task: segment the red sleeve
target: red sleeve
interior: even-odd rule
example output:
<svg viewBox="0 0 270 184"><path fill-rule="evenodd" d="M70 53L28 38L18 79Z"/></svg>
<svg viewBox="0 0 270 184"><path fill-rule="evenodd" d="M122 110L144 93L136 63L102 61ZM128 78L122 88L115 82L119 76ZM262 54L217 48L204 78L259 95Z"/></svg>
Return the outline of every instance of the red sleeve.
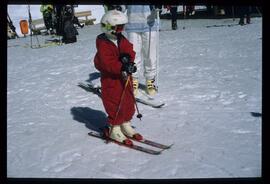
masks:
<svg viewBox="0 0 270 184"><path fill-rule="evenodd" d="M131 62L134 62L135 58L135 54L136 54L134 50L133 49L133 44L128 41L127 39L123 39L123 44L121 48L122 48L121 51L121 52L126 53L128 53L131 57Z"/></svg>
<svg viewBox="0 0 270 184"><path fill-rule="evenodd" d="M98 41L97 39L97 56L96 54L97 59L95 62L95 64L96 68L102 72L109 74L117 75L121 74L121 69L122 65L119 61L118 55L115 53L114 52L114 48L112 47L110 47L110 45L103 41Z"/></svg>

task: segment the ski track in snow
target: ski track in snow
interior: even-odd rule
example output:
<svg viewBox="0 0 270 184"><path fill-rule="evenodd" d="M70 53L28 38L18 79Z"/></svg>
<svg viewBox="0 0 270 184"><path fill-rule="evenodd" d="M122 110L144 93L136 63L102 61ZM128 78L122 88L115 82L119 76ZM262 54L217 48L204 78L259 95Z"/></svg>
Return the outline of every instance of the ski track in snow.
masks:
<svg viewBox="0 0 270 184"><path fill-rule="evenodd" d="M232 19L216 20L179 20L177 31L160 31L159 93L156 97L167 104L158 110L138 103L140 111L143 115L142 122L134 116L132 125L147 138L166 144L174 143L172 148L163 152L158 156L149 155L116 145L112 143L106 144L100 139L90 137L86 134L103 126L106 116L102 103L99 97L77 86L79 82L88 82L99 83L99 78L92 62L96 51L95 44L95 38L100 32L99 25L87 26L83 29L79 29L78 42L61 46L55 46L39 49L33 49L21 46L29 44L30 37L13 40L8 40L8 45L22 45L15 47L8 47L7 126L7 177L78 178L147 178L151 179L178 178L196 178L257 177L261 176L261 117L252 117L251 112L261 113L262 93L262 44L262 18L252 18L252 24L246 26L218 27L205 28L206 25L225 24L233 23ZM161 20L161 28L170 29L170 20ZM40 44L50 36L38 36ZM186 29L181 29L184 25Z"/></svg>

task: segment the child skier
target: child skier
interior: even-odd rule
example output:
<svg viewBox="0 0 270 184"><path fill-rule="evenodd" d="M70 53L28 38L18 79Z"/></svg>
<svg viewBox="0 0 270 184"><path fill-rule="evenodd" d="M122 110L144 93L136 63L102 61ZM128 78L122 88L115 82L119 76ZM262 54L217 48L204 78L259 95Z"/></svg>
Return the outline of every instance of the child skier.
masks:
<svg viewBox="0 0 270 184"><path fill-rule="evenodd" d="M97 52L94 59L95 68L101 72L101 85L102 89L101 94L103 104L108 116L108 122L110 126L109 133L110 138L128 145L132 145L134 143L127 137L131 137L139 140L143 139L141 135L136 132L131 126L130 120L131 120L135 112L134 104L135 100L133 94L132 78L131 74L136 72L137 68L134 64L135 53L133 50L133 46L122 34L125 25L128 21L127 16L122 12L115 10L111 10L104 14L101 20L101 28L103 33L97 36L96 42Z"/></svg>

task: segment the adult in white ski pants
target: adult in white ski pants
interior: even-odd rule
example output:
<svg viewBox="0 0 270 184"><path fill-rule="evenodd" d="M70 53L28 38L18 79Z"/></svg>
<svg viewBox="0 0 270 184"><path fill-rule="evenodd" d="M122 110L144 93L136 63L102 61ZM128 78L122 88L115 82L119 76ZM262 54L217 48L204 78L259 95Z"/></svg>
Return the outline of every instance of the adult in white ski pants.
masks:
<svg viewBox="0 0 270 184"><path fill-rule="evenodd" d="M135 51L136 52L135 61L137 68L137 72L133 74L133 77L139 79L139 72L141 72L143 66L144 72L144 76L147 80L151 80L155 79L157 72L157 33L158 27L156 19L151 20L153 21L151 27L147 21L151 13L151 9L149 5L127 5L126 8L127 9L128 23L125 27L125 30L128 36L129 41L132 43ZM149 45L149 38L150 40L150 48ZM148 36L151 35L151 38Z"/></svg>
<svg viewBox="0 0 270 184"><path fill-rule="evenodd" d="M149 80L154 79L155 79L157 66L157 52L156 54L157 48L156 35L157 35L155 31L153 31L152 33L151 31L150 48L150 53L149 50L149 36L150 36L149 32L129 32L128 34L128 38L131 43L133 43L134 51L136 52L135 61L137 68L137 72L133 74L133 77L138 79L139 77L139 72L141 71L141 67L143 66L144 72L144 77Z"/></svg>

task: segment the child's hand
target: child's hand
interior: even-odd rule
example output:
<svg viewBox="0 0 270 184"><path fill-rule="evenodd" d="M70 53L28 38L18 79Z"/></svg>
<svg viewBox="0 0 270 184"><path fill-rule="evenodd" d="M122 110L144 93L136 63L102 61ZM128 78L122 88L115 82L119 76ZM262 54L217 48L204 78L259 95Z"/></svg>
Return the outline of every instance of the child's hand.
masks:
<svg viewBox="0 0 270 184"><path fill-rule="evenodd" d="M119 58L122 64L125 64L130 62L131 60L131 56L127 53L121 53Z"/></svg>
<svg viewBox="0 0 270 184"><path fill-rule="evenodd" d="M122 67L122 71L124 71L128 74L131 74L136 72L137 70L137 68L134 64L136 63L128 62L130 63L123 64Z"/></svg>

